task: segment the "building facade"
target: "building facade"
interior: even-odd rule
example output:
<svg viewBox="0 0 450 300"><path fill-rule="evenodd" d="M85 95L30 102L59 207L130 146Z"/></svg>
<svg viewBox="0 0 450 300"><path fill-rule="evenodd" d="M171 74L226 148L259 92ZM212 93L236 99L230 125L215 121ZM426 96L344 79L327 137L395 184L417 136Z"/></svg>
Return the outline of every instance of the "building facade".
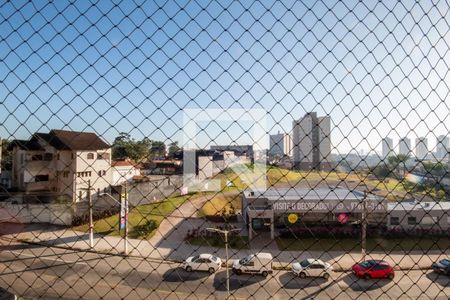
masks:
<svg viewBox="0 0 450 300"><path fill-rule="evenodd" d="M112 162L112 185L119 185L125 182L132 180L134 176L140 176L141 172L139 168L135 162L130 160L123 160L121 161L116 161Z"/></svg>
<svg viewBox="0 0 450 300"><path fill-rule="evenodd" d="M450 142L449 136L441 135L437 137L436 142L436 149L435 158L440 161L445 162L449 160Z"/></svg>
<svg viewBox="0 0 450 300"><path fill-rule="evenodd" d="M293 155L293 144L291 135L286 133L277 133L279 134L270 135L270 146L269 153L272 157L276 156L280 157L287 156L292 157Z"/></svg>
<svg viewBox="0 0 450 300"><path fill-rule="evenodd" d="M262 231L270 231L272 240L277 234L277 228L290 227L298 225L302 227L327 225L336 226L359 224L365 219L369 226L376 228L401 229L407 232L412 229L427 229L450 230L450 205L446 202L389 202L383 197L343 188L270 188L262 191L244 191L242 198L242 215L249 232L250 239Z"/></svg>
<svg viewBox="0 0 450 300"><path fill-rule="evenodd" d="M399 145L399 154L404 155L411 155L411 141L409 138L405 137L401 139L400 138Z"/></svg>
<svg viewBox="0 0 450 300"><path fill-rule="evenodd" d="M390 156L394 154L393 141L391 138L387 137L385 137L382 141L382 155L383 159L385 159Z"/></svg>
<svg viewBox="0 0 450 300"><path fill-rule="evenodd" d="M415 143L415 155L418 160L423 160L427 159L428 155L428 142L427 138L423 137L418 137L420 138L416 138Z"/></svg>
<svg viewBox="0 0 450 300"><path fill-rule="evenodd" d="M14 140L10 145L13 155L12 180L12 186L25 193L51 193L57 196L64 196L74 202L85 200L88 194L86 188L90 185L93 193L109 189L112 180L111 159L111 147L94 133L79 132L60 130L53 130L48 133L36 133L28 140Z"/></svg>
<svg viewBox="0 0 450 300"><path fill-rule="evenodd" d="M292 138L293 146L293 164L295 169L308 170L316 169L317 170L328 170L331 166L330 162L331 146L330 133L331 135L331 120L329 116L317 117L317 113L313 112L309 112L301 119L293 122Z"/></svg>

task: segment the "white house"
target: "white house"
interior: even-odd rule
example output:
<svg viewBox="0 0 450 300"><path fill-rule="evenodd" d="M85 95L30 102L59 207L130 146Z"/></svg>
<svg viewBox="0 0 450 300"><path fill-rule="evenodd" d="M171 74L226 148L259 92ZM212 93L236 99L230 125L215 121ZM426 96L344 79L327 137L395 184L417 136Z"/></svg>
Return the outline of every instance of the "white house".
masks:
<svg viewBox="0 0 450 300"><path fill-rule="evenodd" d="M12 186L26 193L52 193L56 196L66 196L74 202L86 199L88 184L93 189L93 193L109 189L112 180L111 157L111 146L105 142L94 133L59 130L52 130L48 133L36 133L28 140L14 140L10 146L13 152Z"/></svg>
<svg viewBox="0 0 450 300"><path fill-rule="evenodd" d="M136 163L130 160L123 160L121 161L116 161L112 162L112 185L119 185L124 182L127 181L131 180L134 176L138 176L141 175L140 169L137 167Z"/></svg>

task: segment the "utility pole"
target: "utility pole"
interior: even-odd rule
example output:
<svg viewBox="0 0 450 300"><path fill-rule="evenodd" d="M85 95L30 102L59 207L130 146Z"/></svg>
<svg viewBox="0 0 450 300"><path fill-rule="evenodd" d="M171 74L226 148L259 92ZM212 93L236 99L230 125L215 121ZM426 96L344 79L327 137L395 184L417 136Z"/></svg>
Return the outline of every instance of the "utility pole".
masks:
<svg viewBox="0 0 450 300"><path fill-rule="evenodd" d="M362 259L365 260L366 254L366 239L367 223L367 219L366 221L367 215L367 207L366 203L367 197L367 192L365 189L364 194L364 196L362 202L362 210L361 231L362 229L361 236L361 248Z"/></svg>
<svg viewBox="0 0 450 300"><path fill-rule="evenodd" d="M127 181L125 181L124 192L124 202L123 200L124 206L124 254L127 255L128 255L128 202L127 185Z"/></svg>
<svg viewBox="0 0 450 300"><path fill-rule="evenodd" d="M94 246L94 236L93 231L94 227L93 220L93 206L91 192L91 182L92 181L88 180L88 184L87 193L89 204L89 238L90 248L92 249Z"/></svg>

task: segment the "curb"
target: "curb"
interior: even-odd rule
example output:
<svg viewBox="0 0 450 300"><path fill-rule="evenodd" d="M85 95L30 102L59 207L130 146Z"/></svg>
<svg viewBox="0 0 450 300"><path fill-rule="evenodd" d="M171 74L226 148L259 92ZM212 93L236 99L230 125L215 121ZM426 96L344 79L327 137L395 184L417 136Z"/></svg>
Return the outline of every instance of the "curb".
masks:
<svg viewBox="0 0 450 300"><path fill-rule="evenodd" d="M0 239L8 241L13 241L20 242L26 244L33 245L37 245L41 246L67 250L75 250L95 254L99 254L107 256L112 256L126 258L138 259L147 260L159 263L161 262L169 264L176 264L181 263L184 261L172 259L158 259L150 257L145 257L137 255L130 254L126 255L122 253L115 253L107 251L101 251L89 249L84 249L73 247L64 246L51 244L44 241L33 241L25 239L12 239L1 237Z"/></svg>
<svg viewBox="0 0 450 300"><path fill-rule="evenodd" d="M51 244L44 241L34 241L26 239L12 239L1 236L0 239L10 241L16 241L31 245L38 245L47 247L51 247L59 249L70 250L75 250L95 254L100 254L109 256L113 256L125 258L146 260L159 263L176 264L183 263L185 260L173 259L166 259L162 258L160 259L149 257L145 257L138 255L132 254L132 250L127 256L123 253L116 253L109 251L101 251L89 249L76 248L72 247ZM393 268L397 271L425 270L432 270L431 266L422 266L416 265L409 267L402 267L396 264ZM282 271L291 271L291 263L285 263L273 262L273 270ZM333 266L333 272L341 273L352 272L351 267L347 268L339 266Z"/></svg>

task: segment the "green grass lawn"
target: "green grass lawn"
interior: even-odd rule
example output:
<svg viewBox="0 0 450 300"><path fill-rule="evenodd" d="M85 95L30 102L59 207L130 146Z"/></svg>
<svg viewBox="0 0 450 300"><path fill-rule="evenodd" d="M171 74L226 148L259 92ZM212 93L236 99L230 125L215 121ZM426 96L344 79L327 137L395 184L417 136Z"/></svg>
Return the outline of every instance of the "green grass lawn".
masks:
<svg viewBox="0 0 450 300"><path fill-rule="evenodd" d="M142 205L136 207L130 210L128 216L129 238L146 239L153 236L162 220L170 214L187 200L193 198L192 194L191 195L183 196L172 197L158 203ZM105 235L120 236L124 233L119 232L119 215L117 214L110 217L98 220L94 222L94 232L100 234ZM73 228L75 230L84 232L88 232L88 224L84 224Z"/></svg>
<svg viewBox="0 0 450 300"><path fill-rule="evenodd" d="M370 187L378 189L376 193L391 200L397 200L397 198L403 198L406 193L404 185L398 180L391 178L386 182L376 179L370 179L364 174L338 172L314 171L309 171L289 170L271 166L266 166L259 164L252 166L246 166L250 172L252 168L260 170L266 176L266 180L262 177L258 180L256 185L263 187L265 184L267 187L276 186L295 186L302 183L309 187L313 187L320 183L337 184L341 182L346 182L363 185L364 184ZM222 184L221 187L223 192L240 191L245 190L249 185L231 169L227 169L222 173L218 174L213 178L220 180ZM232 186L230 187L225 184L231 180Z"/></svg>
<svg viewBox="0 0 450 300"><path fill-rule="evenodd" d="M188 241L191 245L201 246L205 246L221 248L225 248L225 243L223 235L221 237L217 236L218 237L197 237L193 238ZM229 237L229 248L240 249L249 249L249 242L248 237L238 236L232 236L234 237Z"/></svg>
<svg viewBox="0 0 450 300"><path fill-rule="evenodd" d="M236 213L241 210L241 194L237 193L230 193L224 194L220 193L214 196L204 204L204 205L200 210L198 215L201 217L204 216L213 216L222 214L224 208L228 213L232 207Z"/></svg>
<svg viewBox="0 0 450 300"><path fill-rule="evenodd" d="M450 237L406 237L404 238L367 238L367 252L376 251L382 251L388 253L392 251L431 250L450 249ZM361 247L360 240L356 239L350 239L346 238L340 239L320 238L316 240L312 238L296 239L277 238L276 241L280 250L299 251L346 251L360 251Z"/></svg>

